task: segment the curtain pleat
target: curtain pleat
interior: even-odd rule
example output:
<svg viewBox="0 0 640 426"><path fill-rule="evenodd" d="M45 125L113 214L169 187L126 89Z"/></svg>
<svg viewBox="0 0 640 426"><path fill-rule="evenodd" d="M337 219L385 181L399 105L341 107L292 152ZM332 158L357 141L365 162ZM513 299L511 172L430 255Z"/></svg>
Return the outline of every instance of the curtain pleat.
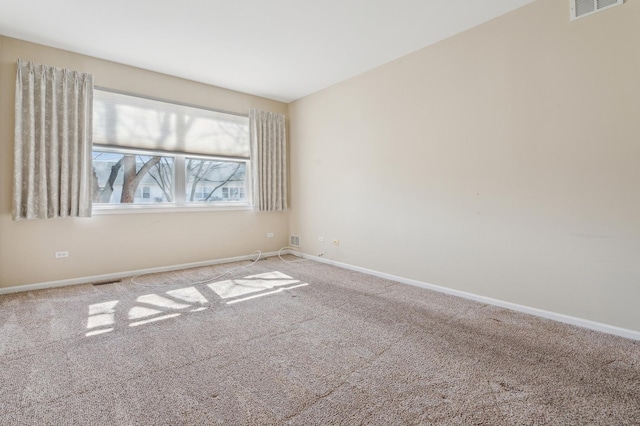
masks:
<svg viewBox="0 0 640 426"><path fill-rule="evenodd" d="M91 161L92 137L93 75L19 60L17 67L15 113L13 220L28 219L40 219L60 217L91 217L92 187L92 165Z"/></svg>
<svg viewBox="0 0 640 426"><path fill-rule="evenodd" d="M281 211L287 209L287 181L286 152L286 125L284 115L251 109L250 114L251 154L252 167L254 208L260 211Z"/></svg>

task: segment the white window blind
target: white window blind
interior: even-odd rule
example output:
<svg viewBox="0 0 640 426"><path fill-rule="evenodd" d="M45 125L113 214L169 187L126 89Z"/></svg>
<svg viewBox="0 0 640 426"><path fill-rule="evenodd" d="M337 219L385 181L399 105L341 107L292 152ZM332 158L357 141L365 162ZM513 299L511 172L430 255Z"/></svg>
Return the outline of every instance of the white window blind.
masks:
<svg viewBox="0 0 640 426"><path fill-rule="evenodd" d="M207 155L223 157L248 159L250 155L249 124L249 117L225 113L102 90L95 89L94 94L93 137L94 145Z"/></svg>

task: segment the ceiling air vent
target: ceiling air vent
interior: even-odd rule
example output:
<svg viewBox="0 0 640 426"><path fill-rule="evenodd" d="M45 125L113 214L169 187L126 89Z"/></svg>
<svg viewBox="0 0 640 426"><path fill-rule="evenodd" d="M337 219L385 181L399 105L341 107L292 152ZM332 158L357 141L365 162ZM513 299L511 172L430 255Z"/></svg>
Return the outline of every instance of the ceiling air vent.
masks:
<svg viewBox="0 0 640 426"><path fill-rule="evenodd" d="M571 20L573 20L601 11L610 7L621 5L623 4L623 0L570 0L571 10Z"/></svg>
<svg viewBox="0 0 640 426"><path fill-rule="evenodd" d="M295 247L300 247L300 236L292 235L290 237L290 246Z"/></svg>

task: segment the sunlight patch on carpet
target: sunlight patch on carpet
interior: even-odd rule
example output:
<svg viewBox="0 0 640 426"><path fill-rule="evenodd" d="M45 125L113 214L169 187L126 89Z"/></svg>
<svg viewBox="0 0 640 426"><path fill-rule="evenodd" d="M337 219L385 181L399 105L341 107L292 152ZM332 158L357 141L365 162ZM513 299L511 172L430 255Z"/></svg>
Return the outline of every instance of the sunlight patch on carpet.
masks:
<svg viewBox="0 0 640 426"><path fill-rule="evenodd" d="M186 287L167 291L163 294L152 293L139 296L134 300L136 305L121 313L126 315L117 318L125 318L130 321L129 326L133 327L180 316L184 311L193 313L206 310L209 300L205 294L209 290L213 291L216 297L223 299L229 305L258 298L309 285L279 271L273 271L265 273L247 276L241 279L232 279L209 284L199 290L193 285ZM116 309L120 301L115 300L90 305L87 320L87 337L111 332L115 330ZM121 310L128 309L122 306ZM125 300L124 306L128 306Z"/></svg>
<svg viewBox="0 0 640 426"><path fill-rule="evenodd" d="M179 299L185 302L195 304L197 303L202 304L207 304L208 300L194 287L188 287L175 290L167 291L166 294L174 298Z"/></svg>
<svg viewBox="0 0 640 426"><path fill-rule="evenodd" d="M163 313L162 311L145 307L135 306L129 310L128 319L133 320L148 317L159 314Z"/></svg>
<svg viewBox="0 0 640 426"><path fill-rule="evenodd" d="M87 319L87 329L93 329L106 326L112 326L115 322L115 307L120 301L110 301L89 305L89 315ZM99 334L94 331L93 334Z"/></svg>
<svg viewBox="0 0 640 426"><path fill-rule="evenodd" d="M236 299L225 303L229 305L237 303L270 295L275 294L281 292L285 290L289 290L301 287L307 286L309 284L307 283L303 283L294 286L281 288L274 291L271 291L264 293L254 295L243 298Z"/></svg>
<svg viewBox="0 0 640 426"><path fill-rule="evenodd" d="M156 294L149 294L141 296L136 299L137 302L148 304L157 306L161 308L178 309L183 309L191 306L187 304L180 303L166 297Z"/></svg>
<svg viewBox="0 0 640 426"><path fill-rule="evenodd" d="M176 314L171 314L153 318L145 320L134 322L129 324L130 327L133 327L149 323L167 319L176 317L182 315L179 313L174 313Z"/></svg>
<svg viewBox="0 0 640 426"><path fill-rule="evenodd" d="M277 287L293 284L299 284L300 281L278 271L248 276L242 279L226 280L214 283L208 284L211 289L223 299L227 299L242 296L247 294L259 292Z"/></svg>

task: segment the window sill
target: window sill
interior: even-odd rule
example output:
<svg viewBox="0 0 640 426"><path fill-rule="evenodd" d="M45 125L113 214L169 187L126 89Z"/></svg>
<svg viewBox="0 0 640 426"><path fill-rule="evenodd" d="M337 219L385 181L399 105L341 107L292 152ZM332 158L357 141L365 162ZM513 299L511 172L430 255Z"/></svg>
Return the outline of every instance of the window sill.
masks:
<svg viewBox="0 0 640 426"><path fill-rule="evenodd" d="M92 214L95 216L100 215L123 214L139 214L162 213L204 212L223 211L248 211L253 210L252 206L245 204L234 204L206 205L195 204L188 206L166 205L132 205L128 206L116 205L97 205L93 207Z"/></svg>

